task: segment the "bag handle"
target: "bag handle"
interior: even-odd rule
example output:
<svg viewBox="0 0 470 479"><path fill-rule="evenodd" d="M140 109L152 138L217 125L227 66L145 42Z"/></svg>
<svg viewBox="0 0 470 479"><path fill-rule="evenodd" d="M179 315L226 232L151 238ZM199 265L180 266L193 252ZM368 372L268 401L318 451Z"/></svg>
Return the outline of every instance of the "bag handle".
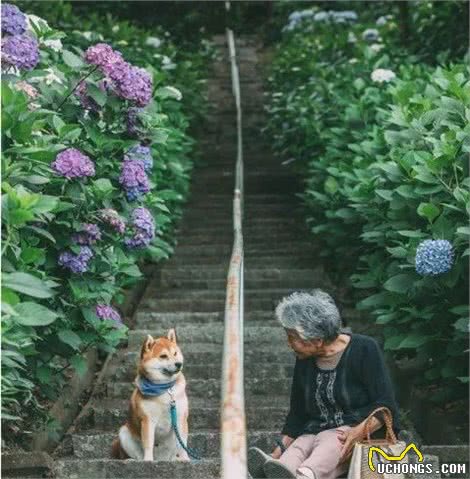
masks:
<svg viewBox="0 0 470 479"><path fill-rule="evenodd" d="M370 435L371 433L370 428L370 424L372 419L378 412L382 412L385 425L386 428L385 439L392 444L396 444L397 440L396 436L393 430L393 421L392 414L389 408L385 407L378 407L370 413L366 420L365 424L365 428L367 436L367 442L370 443L371 441Z"/></svg>

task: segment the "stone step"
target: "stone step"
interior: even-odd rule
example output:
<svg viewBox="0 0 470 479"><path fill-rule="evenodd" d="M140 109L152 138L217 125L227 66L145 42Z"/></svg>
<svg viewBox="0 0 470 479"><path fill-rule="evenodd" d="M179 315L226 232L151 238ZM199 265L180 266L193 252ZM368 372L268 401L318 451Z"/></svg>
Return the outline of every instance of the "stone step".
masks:
<svg viewBox="0 0 470 479"><path fill-rule="evenodd" d="M153 293L147 292L140 305L140 310L151 310L163 312L192 311L206 311L208 312L223 311L225 307L225 298L214 299L210 297L205 297L201 293L201 297L190 297L186 296L165 298L163 297L158 297L155 292L155 298L148 297ZM248 297L245 300L245 309L260 310L273 311L283 296ZM210 291L205 292L210 293Z"/></svg>
<svg viewBox="0 0 470 479"><path fill-rule="evenodd" d="M286 240L278 241L272 244L259 244L247 244L244 249L246 255L254 254L263 256L267 254L283 256L288 255L292 255L292 250L305 251L316 249L314 245L311 241L298 241L294 242L290 239ZM175 249L174 255L185 256L216 256L220 257L229 256L232 250L232 244L219 244L197 245L179 244Z"/></svg>
<svg viewBox="0 0 470 479"><path fill-rule="evenodd" d="M177 312L163 313L152 311L137 311L135 315L136 324L143 329L150 329L153 327L159 327L164 330L171 327L178 327L186 325L198 325L204 328L209 322L209 328L214 324L223 324L224 320L224 311L214 312ZM273 311L262 311L251 310L245 311L244 316L245 328L251 324L262 324L266 326L276 323L276 319ZM361 312L350 308L341 308L341 317L350 325L354 325L355 331L359 332L361 330L372 326L363 321Z"/></svg>
<svg viewBox="0 0 470 479"><path fill-rule="evenodd" d="M244 275L245 281L278 280L310 280L324 272L323 268L319 267L310 270L306 269L284 268L273 268L268 265L264 268L245 268ZM227 269L220 267L215 267L200 269L182 267L178 269L169 269L163 268L160 273L160 281L183 280L215 280L226 279L227 275Z"/></svg>
<svg viewBox="0 0 470 479"><path fill-rule="evenodd" d="M303 241L308 241L312 244L315 244L314 239L307 229L303 222L298 222L285 225L280 222L273 222L265 227L261 224L244 223L243 230L244 242L249 243L259 242L263 238L265 245L268 238L270 243L275 243L279 237L286 239L293 237L296 239L292 243L298 240ZM233 225L230 223L209 224L207 220L199 222L193 229L190 225L180 224L176 232L177 242L180 238L189 241L193 238L200 238L205 237L213 239L214 243L218 242L219 238L223 242L229 241L233 242Z"/></svg>
<svg viewBox="0 0 470 479"><path fill-rule="evenodd" d="M244 221L256 222L260 218L269 218L282 220L286 218L296 218L299 222L302 218L298 208L290 208L283 206L278 209L270 208L251 210L245 207L244 214ZM199 208L189 206L189 207L183 217L183 221L193 221L205 218L209 215L211 220L215 222L223 221L227 219L232 220L232 208L221 209Z"/></svg>
<svg viewBox="0 0 470 479"><path fill-rule="evenodd" d="M225 325L215 323L209 327L198 325L187 325L177 327L177 335L179 343L182 345L184 354L184 345L190 343L204 343L208 344L212 343L219 344L223 343ZM264 344L275 344L281 346L286 343L285 334L283 328L276 322L269 326L252 326L250 322L244 329L244 345L248 347L247 343ZM154 328L150 330L130 330L128 333L128 348L138 348L149 334L155 337L160 337L168 332L162 328Z"/></svg>
<svg viewBox="0 0 470 479"><path fill-rule="evenodd" d="M137 324L145 328L152 326L157 326L164 328L193 324L204 325L207 323L223 323L224 319L224 312L183 312L163 313L152 311L136 311L135 318ZM275 321L274 312L258 311L250 311L244 313L244 318L245 322L250 323L253 321Z"/></svg>
<svg viewBox="0 0 470 479"><path fill-rule="evenodd" d="M245 255L245 267L259 268L268 265L279 268L288 267L293 267L297 269L312 269L318 262L314 254L308 254L304 253L290 256L275 256L271 255L267 256L256 255L252 256ZM187 267L212 268L216 265L226 268L229 262L229 257L223 258L206 256L208 257L184 257L174 256L165 264L165 269L178 269L182 266Z"/></svg>
<svg viewBox="0 0 470 479"><path fill-rule="evenodd" d="M129 400L124 400L104 401L104 404L90 408L90 413L88 417L82 415L80 419L80 423L76 424L77 431L82 431L90 429L94 429L102 431L113 431L117 432L120 426L126 422L128 416ZM284 423L288 410L288 402L282 407L263 407L257 406L246 408L246 413L247 427L253 430L265 429L280 430ZM194 432L200 430L218 430L220 427L220 405L215 402L211 405L196 406L192 404L190 399L189 421L188 419L189 430Z"/></svg>
<svg viewBox="0 0 470 479"><path fill-rule="evenodd" d="M274 363L244 364L244 375L251 377L255 375L260 378L277 377L284 377L288 378L292 377L293 371L293 362L289 363L283 363L278 362ZM221 379L222 369L221 363L197 364L186 361L183 368L186 379ZM128 362L123 362L121 358L117 358L114 364L110 365L109 371L107 371L107 377L113 380L120 381L133 381L136 376L137 367L139 360L138 356L129 357Z"/></svg>
<svg viewBox="0 0 470 479"><path fill-rule="evenodd" d="M285 404L288 404L289 398L291 379L283 378L270 378L266 379L254 377L250 381L245 383L245 396L247 401L251 398L276 395L278 397L284 396ZM194 380L188 379L187 384L188 397L191 399L195 397L208 399L221 397L221 381L218 379ZM133 383L125 382L106 383L106 393L108 398L121 398L125 399L129 398L134 388Z"/></svg>
<svg viewBox="0 0 470 479"><path fill-rule="evenodd" d="M222 367L222 344L206 343L193 343L181 344L181 346L186 366L190 364L194 366L215 365L214 367ZM254 348L244 348L244 361L245 365L252 364L259 364L261 366L265 364L292 364L295 359L294 353L287 347L287 343L280 345L275 351L266 344L262 344ZM140 353L141 343L138 347L134 347L124 350L118 354L116 361L117 365L136 364Z"/></svg>
<svg viewBox="0 0 470 479"><path fill-rule="evenodd" d="M285 194L281 195L277 194L273 195L258 195L244 195L244 205L246 209L255 209L272 206L276 207L281 205L295 207L301 205L300 200L293 194ZM233 193L224 195L222 194L208 194L196 196L197 195L190 195L189 200L189 207L198 207L202 208L206 207L211 208L225 208L232 209L233 201Z"/></svg>
<svg viewBox="0 0 470 479"><path fill-rule="evenodd" d="M73 446L73 453L76 458L91 459L100 459L110 457L110 446L116 436L116 432L97 432L95 433L85 433L73 434L71 438ZM218 458L220 455L221 434L217 431L202 431L192 432L190 431L188 444L191 448L195 448L203 458ZM258 447L266 451L271 450L273 446L273 442L279 433L279 430L260 430L262 431L251 432L248 436L248 446Z"/></svg>
<svg viewBox="0 0 470 479"><path fill-rule="evenodd" d="M205 459L200 461L192 462L157 461L138 461L130 460L124 461L120 460L104 459L62 459L55 462L55 466L54 475L55 479L146 479L153 478L178 479L215 479L220 477L220 464L218 459Z"/></svg>
<svg viewBox="0 0 470 479"><path fill-rule="evenodd" d="M228 244L232 245L233 241L233 231L215 232L209 230L205 233L200 235L191 234L190 232L183 234L177 236L177 246L197 245L220 244ZM315 244L313 238L305 231L299 232L288 229L273 232L268 236L271 242L293 245L297 242L308 242L313 245ZM247 235L244 239L246 247L251 247L261 244L266 245L266 233L257 232L259 233Z"/></svg>
<svg viewBox="0 0 470 479"><path fill-rule="evenodd" d="M320 276L315 277L299 278L269 279L254 280L252 279L246 279L244 283L247 289L252 288L260 289L261 288L294 288L303 289L316 287L320 287L324 285L324 279ZM180 279L161 280L160 287L167 288L169 292L173 289L196 290L219 290L226 287L226 279L220 279L206 280L188 279L190 280Z"/></svg>
<svg viewBox="0 0 470 479"><path fill-rule="evenodd" d="M152 300L169 299L183 299L188 300L193 299L200 300L204 299L213 300L220 300L225 301L226 295L226 287L209 291L205 289L199 290L173 289L164 289L154 282L150 282L145 292L143 299L144 301L148 299ZM244 295L245 300L264 299L269 299L273 301L279 301L285 296L297 291L303 291L302 289L294 288L270 288L251 289L245 288ZM309 286L303 289L305 292L311 291L312 287ZM321 283L325 285L325 280Z"/></svg>

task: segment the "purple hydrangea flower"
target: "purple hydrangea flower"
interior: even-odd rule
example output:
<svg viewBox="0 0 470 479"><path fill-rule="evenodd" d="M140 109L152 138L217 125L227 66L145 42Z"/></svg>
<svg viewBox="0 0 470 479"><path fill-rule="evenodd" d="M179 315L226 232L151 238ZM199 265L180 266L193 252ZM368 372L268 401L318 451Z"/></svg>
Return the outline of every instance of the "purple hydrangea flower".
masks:
<svg viewBox="0 0 470 479"><path fill-rule="evenodd" d="M109 75L109 72L115 64L125 63L120 52L116 51L110 46L104 43L100 43L93 46L89 47L85 53L85 60L86 62L99 67L104 74Z"/></svg>
<svg viewBox="0 0 470 479"><path fill-rule="evenodd" d="M130 107L127 112L127 130L129 135L134 136L139 136L142 132L141 128L143 127L139 114L145 109L136 107Z"/></svg>
<svg viewBox="0 0 470 479"><path fill-rule="evenodd" d="M119 180L120 183L126 191L127 198L131 201L138 199L141 196L147 193L150 189L149 181L144 169L143 163L138 161L123 161L122 165L121 174Z"/></svg>
<svg viewBox="0 0 470 479"><path fill-rule="evenodd" d="M153 237L154 235L155 225L153 217L149 210L143 207L139 207L134 210L132 214L132 221L133 225L136 229L140 230L149 236Z"/></svg>
<svg viewBox="0 0 470 479"><path fill-rule="evenodd" d="M23 70L33 70L39 61L39 48L38 43L35 38L26 34L10 36L4 37L1 41L1 55L3 63L8 66L13 66Z"/></svg>
<svg viewBox="0 0 470 479"><path fill-rule="evenodd" d="M111 320L121 324L122 322L121 316L117 310L111 306L103 304L97 304L95 309L97 317L103 320Z"/></svg>
<svg viewBox="0 0 470 479"><path fill-rule="evenodd" d="M113 64L108 71L108 75L114 83L116 94L122 98L133 102L138 106L142 107L147 105L150 101L152 97L152 93L153 83L150 75L145 69L133 66L125 62Z"/></svg>
<svg viewBox="0 0 470 479"><path fill-rule="evenodd" d="M100 211L100 216L102 220L118 233L123 234L125 230L125 223L124 221L115 210L111 209L105 209Z"/></svg>
<svg viewBox="0 0 470 479"><path fill-rule="evenodd" d="M150 212L145 207L139 207L134 210L131 217L134 231L134 235L132 237L125 240L126 246L130 248L138 248L148 246L154 237L155 235L155 222Z"/></svg>
<svg viewBox="0 0 470 479"><path fill-rule="evenodd" d="M67 178L78 178L92 176L95 174L95 168L93 163L90 158L74 148L69 148L58 154L55 160L51 165L56 173Z"/></svg>
<svg viewBox="0 0 470 479"><path fill-rule="evenodd" d="M446 273L450 270L453 264L454 256L452 245L448 240L425 240L419 244L416 252L415 263L415 267L418 274L425 276L434 276Z"/></svg>
<svg viewBox="0 0 470 479"><path fill-rule="evenodd" d="M17 6L7 3L1 4L1 28L2 34L17 35L23 34L26 30L27 26L26 17Z"/></svg>
<svg viewBox="0 0 470 479"><path fill-rule="evenodd" d="M141 145L136 145L128 150L124 158L124 161L138 161L142 163L145 171L150 171L153 166L153 160L151 151L150 147L145 146Z"/></svg>
<svg viewBox="0 0 470 479"><path fill-rule="evenodd" d="M102 239L101 238L101 232L98 225L90 223L85 223L79 232L74 234L72 239L76 243L82 245L91 245Z"/></svg>
<svg viewBox="0 0 470 479"><path fill-rule="evenodd" d="M89 260L93 257L93 253L91 249L87 246L81 246L79 254L75 254L71 252L64 252L60 254L58 262L60 265L74 273L85 273L88 269L88 264Z"/></svg>

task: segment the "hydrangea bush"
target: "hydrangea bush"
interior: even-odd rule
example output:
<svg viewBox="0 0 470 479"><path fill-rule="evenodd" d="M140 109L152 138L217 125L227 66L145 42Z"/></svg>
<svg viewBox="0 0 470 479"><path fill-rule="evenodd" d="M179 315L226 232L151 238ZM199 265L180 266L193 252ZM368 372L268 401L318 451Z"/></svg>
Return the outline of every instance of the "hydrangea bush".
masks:
<svg viewBox="0 0 470 479"><path fill-rule="evenodd" d="M433 392L434 400L463 396L468 378L466 350L468 346L468 209L470 204L468 171L470 91L469 72L463 63L437 68L424 62L438 54L414 55L398 44L399 31L397 18L389 14L374 18L363 11L354 22L333 22L326 16L319 21L318 10L306 15L287 17L287 27L277 48L269 81L270 93L268 104L269 120L267 132L277 152L291 163L303 177L305 188L302 194L308 213L307 222L312 232L323 245L323 255L338 276L351 275L351 284L357 288L354 299L358 307L369 310L378 324L383 325L385 348L399 357L414 358L423 368L416 381L440 386L439 393Z"/></svg>
<svg viewBox="0 0 470 479"><path fill-rule="evenodd" d="M204 104L202 81L204 61L192 52L193 63L174 70L163 70L161 58L146 54L147 33L110 18L94 21L110 34L107 39L98 33L80 32L81 21L66 34L50 27L46 21L32 15L27 16L14 5L2 4L2 63L4 67L2 89L3 194L2 199L3 229L2 352L5 359L2 380L2 411L7 421L39 412L42 399L55 397L64 379L62 373L69 365L81 373L87 368L83 352L94 346L108 353L126 336L127 329L119 311L126 289L142 278L139 266L145 260L159 261L172 253L174 226L188 191L193 141L187 134L191 119L185 111L189 104ZM165 37L166 51L173 52L177 61L176 47Z"/></svg>

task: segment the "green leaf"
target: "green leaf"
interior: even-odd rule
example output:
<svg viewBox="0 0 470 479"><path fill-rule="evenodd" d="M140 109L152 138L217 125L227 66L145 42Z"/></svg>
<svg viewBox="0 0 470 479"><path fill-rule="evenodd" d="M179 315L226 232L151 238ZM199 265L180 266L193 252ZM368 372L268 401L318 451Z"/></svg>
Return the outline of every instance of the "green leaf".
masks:
<svg viewBox="0 0 470 479"><path fill-rule="evenodd" d="M399 349L406 348L417 348L430 341L434 339L432 336L427 336L423 334L412 333L412 334L407 335L403 341L401 341L398 347Z"/></svg>
<svg viewBox="0 0 470 479"><path fill-rule="evenodd" d="M77 335L74 331L68 329L66 330L59 331L58 336L61 340L63 342L68 345L72 347L73 349L78 350L82 343L81 337Z"/></svg>
<svg viewBox="0 0 470 479"><path fill-rule="evenodd" d="M461 318L455 322L453 326L459 331L466 333L470 333L470 322L468 318L466 317L462 318Z"/></svg>
<svg viewBox="0 0 470 479"><path fill-rule="evenodd" d="M426 235L424 233L420 231L408 230L399 230L398 233L403 236L413 238L422 238Z"/></svg>
<svg viewBox="0 0 470 479"><path fill-rule="evenodd" d="M420 203L419 207L418 205L417 211L418 215L425 218L431 223L432 223L435 218L440 215L440 208L432 203Z"/></svg>
<svg viewBox="0 0 470 479"><path fill-rule="evenodd" d="M386 248L387 250L391 255L393 257L403 259L401 258L406 258L407 254L407 252L406 248L399 246L397 247L388 247Z"/></svg>
<svg viewBox="0 0 470 479"><path fill-rule="evenodd" d="M93 185L95 189L101 193L106 194L110 193L114 188L112 184L109 179L105 178L101 178L93 182Z"/></svg>
<svg viewBox="0 0 470 479"><path fill-rule="evenodd" d="M338 183L335 178L329 176L325 182L324 187L325 192L326 192L330 194L335 194L338 190Z"/></svg>
<svg viewBox="0 0 470 479"><path fill-rule="evenodd" d="M62 55L65 64L74 69L80 69L86 66L85 65L85 64L81 58L75 54L67 50L63 50Z"/></svg>
<svg viewBox="0 0 470 479"><path fill-rule="evenodd" d="M408 292L413 284L414 279L415 279L414 275L408 274L399 274L394 276L387 280L384 284L384 288L389 291L396 293L404 294L404 293Z"/></svg>
<svg viewBox="0 0 470 479"><path fill-rule="evenodd" d="M461 227L457 228L457 234L465 235L466 236L470 236L470 227L466 226L467 227Z"/></svg>
<svg viewBox="0 0 470 479"><path fill-rule="evenodd" d="M103 107L106 103L107 99L107 95L105 91L102 90L96 86L91 84L90 83L87 87L87 92L90 97L100 106Z"/></svg>
<svg viewBox="0 0 470 479"><path fill-rule="evenodd" d="M83 377L87 371L88 368L86 360L80 355L76 355L71 357L69 363L70 361L71 366L74 368L78 375Z"/></svg>
<svg viewBox="0 0 470 479"><path fill-rule="evenodd" d="M181 100L182 96L181 92L177 89L173 87L170 87L166 86L164 87L158 88L155 93L156 96L161 99L170 98L176 99L177 100Z"/></svg>
<svg viewBox="0 0 470 479"><path fill-rule="evenodd" d="M16 305L15 309L18 314L15 318L15 321L21 324L29 326L45 326L54 322L59 316L57 313L35 302L23 302Z"/></svg>
<svg viewBox="0 0 470 479"><path fill-rule="evenodd" d="M21 272L16 272L3 275L3 286L7 287L15 291L37 298L48 298L54 296L56 293L45 284L44 281L30 274Z"/></svg>

